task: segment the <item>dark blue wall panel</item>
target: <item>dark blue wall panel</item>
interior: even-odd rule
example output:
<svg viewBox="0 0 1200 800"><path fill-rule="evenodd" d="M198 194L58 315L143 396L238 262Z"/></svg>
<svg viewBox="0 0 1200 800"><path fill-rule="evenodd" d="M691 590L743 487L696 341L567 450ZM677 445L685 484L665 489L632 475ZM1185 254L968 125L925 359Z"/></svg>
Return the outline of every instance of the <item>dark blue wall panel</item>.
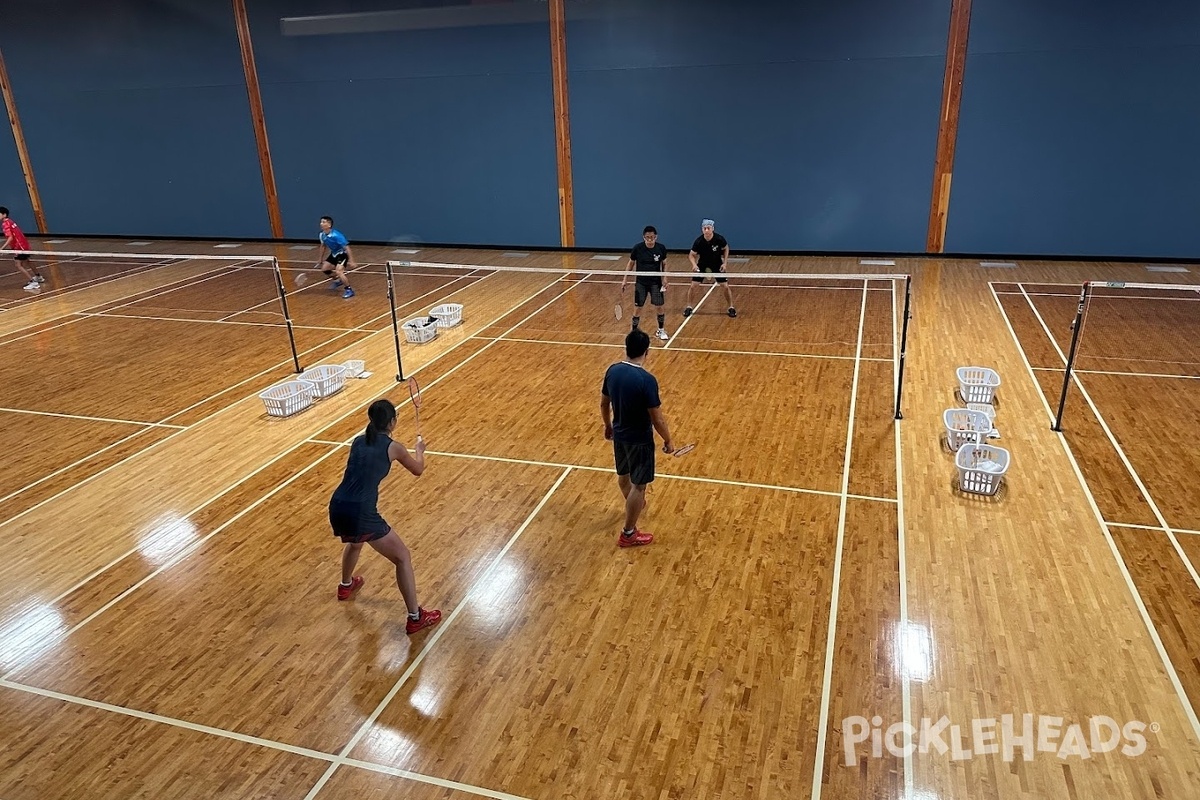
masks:
<svg viewBox="0 0 1200 800"><path fill-rule="evenodd" d="M582 246L632 246L645 224L655 224L668 248L687 248L705 216L713 217L734 248L768 249L915 251L923 250L933 167L949 11L946 0L893 4L856 0L837 4L806 2L665 2L614 5L597 14L594 5L567 15L577 239Z"/></svg>
<svg viewBox="0 0 1200 800"><path fill-rule="evenodd" d="M559 243L558 206L548 23L288 37L282 35L280 18L394 8L404 4L264 0L250 4L251 23L281 202L288 236L316 235L318 216L331 213L348 236L359 239L469 243L505 243L553 246Z"/></svg>
<svg viewBox="0 0 1200 800"><path fill-rule="evenodd" d="M1176 0L1145 4L1101 0L1085 3L1069 0L974 0L946 245L948 251L1032 254L1193 257L1200 253L1200 194L1200 162L1195 143L1200 117L1195 77L1200 74L1200 4Z"/></svg>
<svg viewBox="0 0 1200 800"><path fill-rule="evenodd" d="M52 0L6 6L0 36L49 226L54 230L80 233L199 236L266 236L269 231L231 5L203 0Z"/></svg>

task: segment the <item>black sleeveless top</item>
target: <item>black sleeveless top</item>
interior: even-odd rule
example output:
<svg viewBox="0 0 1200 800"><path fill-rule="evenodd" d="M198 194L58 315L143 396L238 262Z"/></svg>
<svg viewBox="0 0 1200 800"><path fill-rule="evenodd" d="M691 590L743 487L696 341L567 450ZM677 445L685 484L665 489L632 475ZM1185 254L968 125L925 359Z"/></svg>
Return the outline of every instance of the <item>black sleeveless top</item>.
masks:
<svg viewBox="0 0 1200 800"><path fill-rule="evenodd" d="M375 441L368 445L365 434L355 438L351 444L349 457L342 481L332 496L333 501L344 503L358 503L364 510L376 508L380 483L390 472L391 460L387 452L392 441L386 434L376 434Z"/></svg>

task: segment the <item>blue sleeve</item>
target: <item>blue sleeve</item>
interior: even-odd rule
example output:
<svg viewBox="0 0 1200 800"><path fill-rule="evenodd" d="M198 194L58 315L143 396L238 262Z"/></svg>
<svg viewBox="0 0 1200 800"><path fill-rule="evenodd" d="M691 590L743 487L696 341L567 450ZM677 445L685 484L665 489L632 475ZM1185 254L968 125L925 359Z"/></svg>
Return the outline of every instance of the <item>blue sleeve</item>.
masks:
<svg viewBox="0 0 1200 800"><path fill-rule="evenodd" d="M652 409L660 407L661 405L658 382L652 375L647 375L648 379L647 388L647 408Z"/></svg>
<svg viewBox="0 0 1200 800"><path fill-rule="evenodd" d="M339 232L334 232L330 238L334 240L337 245L342 248L346 247L348 245L348 241L346 237Z"/></svg>

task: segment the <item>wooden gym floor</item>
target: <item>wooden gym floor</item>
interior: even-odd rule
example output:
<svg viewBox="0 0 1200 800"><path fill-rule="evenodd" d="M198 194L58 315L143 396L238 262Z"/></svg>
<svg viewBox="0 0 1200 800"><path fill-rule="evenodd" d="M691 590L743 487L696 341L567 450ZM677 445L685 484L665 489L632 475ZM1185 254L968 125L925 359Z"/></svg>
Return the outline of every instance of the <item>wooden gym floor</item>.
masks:
<svg viewBox="0 0 1200 800"><path fill-rule="evenodd" d="M619 497L598 423L598 385L627 328L611 319L615 283L585 271L613 267L586 254L512 256L492 251L360 249L353 301L290 279L313 255L297 247L71 240L52 247L135 253L278 255L284 262L297 344L304 366L362 358L373 373L290 420L268 419L256 393L294 372L271 272L257 261L59 259L36 298L8 266L0 277L0 548L0 798L781 798L1191 798L1200 782L1200 502L1200 453L1188 436L1200 423L1199 299L1109 300L1092 308L1081 369L1062 436L1049 430L1080 281L1156 279L1140 265L1023 262L1002 272L965 261L901 259L895 267L865 268L856 259L752 257L742 272L914 274L902 424L892 422L900 296L890 281L733 283L739 319L725 317L722 292L704 287L698 313L682 326L683 281L668 291L670 341L650 353L676 439L701 443L686 459L660 461L644 525L658 536L651 548L618 550ZM407 399L394 380L394 349L382 262L395 257L467 265L459 269L404 268L395 284L402 322L448 300L466 306L465 323L425 345L403 345L406 369L422 378L430 468L419 480L395 470L382 489L381 508L413 551L422 602L446 613L439 627L405 637L402 602L383 559L364 553L365 588L353 603L335 602L340 548L328 531L324 508L373 398ZM990 365L1003 375L997 424L1015 461L1000 499L970 499L953 491L954 463L940 442L943 409L954 406L955 366ZM1051 718L1050 752L971 753L927 747L905 756L846 741L851 721L955 725L970 749L976 720ZM1067 729L1098 716L1145 724L1146 752L1059 753ZM551 274L474 270L476 264L574 269L570 281ZM401 408L400 439L411 437L410 410ZM1197 283L1195 270L1164 279Z"/></svg>

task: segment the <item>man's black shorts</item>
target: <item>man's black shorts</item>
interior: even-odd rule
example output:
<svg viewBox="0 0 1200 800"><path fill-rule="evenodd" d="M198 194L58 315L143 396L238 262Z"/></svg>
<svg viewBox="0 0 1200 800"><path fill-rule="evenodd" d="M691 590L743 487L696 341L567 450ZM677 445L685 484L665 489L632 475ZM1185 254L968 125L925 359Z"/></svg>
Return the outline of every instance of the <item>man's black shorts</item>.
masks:
<svg viewBox="0 0 1200 800"><path fill-rule="evenodd" d="M654 443L644 444L632 444L614 441L614 452L616 471L618 475L629 475L631 482L636 485L644 485L654 481L655 456L655 447Z"/></svg>
<svg viewBox="0 0 1200 800"><path fill-rule="evenodd" d="M639 279L635 285L635 294L634 301L636 306L640 307L644 306L648 293L653 306L660 306L664 305L664 296L661 280L656 280L653 282L643 282Z"/></svg>
<svg viewBox="0 0 1200 800"><path fill-rule="evenodd" d="M704 273L714 273L716 283L726 283L728 279L724 274L720 272L720 266L711 266L699 265L699 274L695 274L692 278L693 282L704 282Z"/></svg>

